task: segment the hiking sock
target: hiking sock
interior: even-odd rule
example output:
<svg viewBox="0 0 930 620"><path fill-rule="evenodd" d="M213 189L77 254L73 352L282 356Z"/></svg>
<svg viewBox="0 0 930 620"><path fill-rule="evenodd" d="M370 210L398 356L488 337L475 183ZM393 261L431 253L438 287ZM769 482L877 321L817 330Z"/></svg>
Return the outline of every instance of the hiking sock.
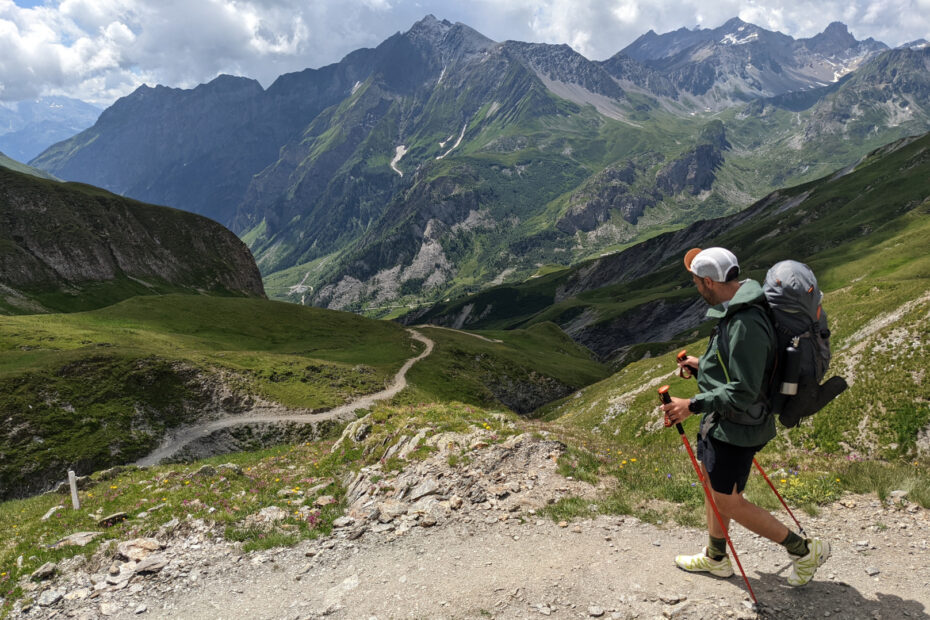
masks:
<svg viewBox="0 0 930 620"><path fill-rule="evenodd" d="M709 536L709 542L706 551L707 556L716 561L723 559L726 555L727 545L726 538L716 538L712 536Z"/></svg>
<svg viewBox="0 0 930 620"><path fill-rule="evenodd" d="M806 556L809 552L807 541L794 532L789 531L788 535L780 544L785 547L790 554L797 556Z"/></svg>

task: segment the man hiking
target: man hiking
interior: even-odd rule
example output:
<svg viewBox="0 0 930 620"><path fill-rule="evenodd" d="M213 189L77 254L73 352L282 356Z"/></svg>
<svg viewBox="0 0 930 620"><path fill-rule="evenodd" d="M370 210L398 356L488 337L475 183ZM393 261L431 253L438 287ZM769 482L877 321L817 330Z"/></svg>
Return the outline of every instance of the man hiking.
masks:
<svg viewBox="0 0 930 620"><path fill-rule="evenodd" d="M793 586L803 586L811 580L816 570L831 555L829 542L817 539L805 539L791 531L770 513L746 500L743 495L755 453L776 435L774 416L768 413L764 395L764 381L771 375L775 344L773 327L764 306L764 293L759 283L750 279L738 282L739 268L736 257L728 249L713 247L702 250L696 247L686 254L684 261L700 294L710 306L706 316L726 322L727 347L718 347L718 328L711 336L707 350L700 359L690 356L678 362L697 378L699 393L690 399L672 397L671 402L661 406L672 424L677 424L696 412L702 415L697 441L697 458L701 461L702 473L708 480L725 529L733 519L748 529L785 547L792 561L792 570L787 582ZM708 545L697 555L678 555L674 561L682 569L693 572L706 572L719 577L730 577L734 572L727 551L726 533L716 519L709 503L704 501L709 537Z"/></svg>

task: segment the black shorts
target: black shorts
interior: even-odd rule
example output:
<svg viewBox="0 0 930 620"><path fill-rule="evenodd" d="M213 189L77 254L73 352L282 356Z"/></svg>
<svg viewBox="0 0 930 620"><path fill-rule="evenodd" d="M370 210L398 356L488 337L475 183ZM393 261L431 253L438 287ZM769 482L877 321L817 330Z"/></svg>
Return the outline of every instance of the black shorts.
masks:
<svg viewBox="0 0 930 620"><path fill-rule="evenodd" d="M711 436L706 439L702 439L698 435L697 444L697 457L704 465L708 473L711 485L714 491L724 494L732 494L735 484L737 493L743 493L752 467L754 456L764 445L749 447L738 446L721 441Z"/></svg>

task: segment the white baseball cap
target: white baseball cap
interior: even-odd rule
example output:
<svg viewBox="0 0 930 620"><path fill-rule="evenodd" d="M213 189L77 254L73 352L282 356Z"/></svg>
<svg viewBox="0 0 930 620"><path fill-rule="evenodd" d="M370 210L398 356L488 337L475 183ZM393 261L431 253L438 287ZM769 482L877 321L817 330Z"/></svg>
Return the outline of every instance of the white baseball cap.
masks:
<svg viewBox="0 0 930 620"><path fill-rule="evenodd" d="M695 248L688 251L684 258L684 263L689 272L701 278L708 277L715 282L723 282L736 279L739 274L739 266L736 256L727 249L719 247L713 247L705 249Z"/></svg>

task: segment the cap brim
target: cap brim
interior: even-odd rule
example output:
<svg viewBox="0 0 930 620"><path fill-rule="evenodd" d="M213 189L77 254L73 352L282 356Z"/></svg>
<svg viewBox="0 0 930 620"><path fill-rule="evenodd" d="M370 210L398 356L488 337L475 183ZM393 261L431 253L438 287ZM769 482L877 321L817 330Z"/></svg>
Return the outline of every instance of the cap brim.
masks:
<svg viewBox="0 0 930 620"><path fill-rule="evenodd" d="M693 248L688 251L684 257L684 264L687 270L691 273L691 265L694 259L702 250L701 248Z"/></svg>

